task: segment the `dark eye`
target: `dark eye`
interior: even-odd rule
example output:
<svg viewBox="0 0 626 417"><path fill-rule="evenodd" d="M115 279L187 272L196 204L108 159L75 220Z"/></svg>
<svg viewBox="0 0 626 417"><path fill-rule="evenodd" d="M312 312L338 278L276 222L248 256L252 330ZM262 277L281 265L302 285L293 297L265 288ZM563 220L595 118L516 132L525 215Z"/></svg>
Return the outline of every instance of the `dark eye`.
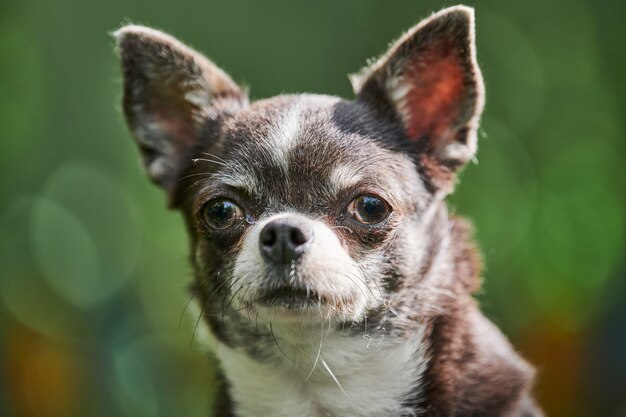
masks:
<svg viewBox="0 0 626 417"><path fill-rule="evenodd" d="M372 195L362 195L353 200L348 207L348 211L353 218L359 222L365 224L376 224L385 220L388 216L391 210L388 204L380 198Z"/></svg>
<svg viewBox="0 0 626 417"><path fill-rule="evenodd" d="M216 230L223 230L228 228L243 220L244 216L243 210L238 205L231 201L226 199L217 199L208 202L202 209L201 214L204 224L209 227Z"/></svg>

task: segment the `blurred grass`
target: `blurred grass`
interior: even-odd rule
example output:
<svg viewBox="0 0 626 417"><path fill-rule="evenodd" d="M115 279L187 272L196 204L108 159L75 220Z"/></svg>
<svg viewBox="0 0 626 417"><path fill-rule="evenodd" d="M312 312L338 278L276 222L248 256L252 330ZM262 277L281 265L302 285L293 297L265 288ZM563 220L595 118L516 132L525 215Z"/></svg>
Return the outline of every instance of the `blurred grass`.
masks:
<svg viewBox="0 0 626 417"><path fill-rule="evenodd" d="M178 215L166 211L163 196L145 180L119 111L120 77L109 32L128 20L165 29L206 53L239 81L250 86L253 97L308 91L352 97L345 74L358 70L368 58L384 52L386 44L427 14L448 4L433 1L253 2L88 1L62 0L53 1L5 1L0 4L0 315L2 390L0 394L0 416L204 416L213 396L212 364L192 337L193 319L178 322L188 297L184 287L190 279L183 228ZM467 2L476 7L479 60L487 83L487 106L483 121L477 166L469 166L451 202L458 212L474 220L487 265L485 289L480 297L487 314L497 322L541 371L537 394L551 416L626 415L626 302L625 212L624 123L626 84L623 79L626 4L619 0L598 3L587 1L522 2L488 0Z"/></svg>

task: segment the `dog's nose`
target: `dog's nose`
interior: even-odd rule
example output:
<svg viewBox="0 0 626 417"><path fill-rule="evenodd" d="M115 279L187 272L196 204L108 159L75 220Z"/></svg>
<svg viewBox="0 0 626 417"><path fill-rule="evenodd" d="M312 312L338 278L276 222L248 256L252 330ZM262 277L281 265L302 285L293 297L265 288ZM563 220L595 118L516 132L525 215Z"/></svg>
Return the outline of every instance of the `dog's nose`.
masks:
<svg viewBox="0 0 626 417"><path fill-rule="evenodd" d="M311 228L303 221L298 219L282 218L270 222L261 229L259 240L260 249L265 259L275 264L283 265L287 265L302 255L311 240L312 234Z"/></svg>

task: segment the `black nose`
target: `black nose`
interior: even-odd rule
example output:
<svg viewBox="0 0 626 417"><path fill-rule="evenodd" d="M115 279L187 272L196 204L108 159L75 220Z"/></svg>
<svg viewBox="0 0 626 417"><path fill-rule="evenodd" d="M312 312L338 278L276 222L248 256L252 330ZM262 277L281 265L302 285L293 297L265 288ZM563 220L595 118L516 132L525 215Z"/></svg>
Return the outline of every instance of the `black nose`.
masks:
<svg viewBox="0 0 626 417"><path fill-rule="evenodd" d="M311 229L303 220L284 218L269 222L261 231L259 239L260 249L265 259L275 264L283 265L287 265L304 253L311 239L312 235Z"/></svg>

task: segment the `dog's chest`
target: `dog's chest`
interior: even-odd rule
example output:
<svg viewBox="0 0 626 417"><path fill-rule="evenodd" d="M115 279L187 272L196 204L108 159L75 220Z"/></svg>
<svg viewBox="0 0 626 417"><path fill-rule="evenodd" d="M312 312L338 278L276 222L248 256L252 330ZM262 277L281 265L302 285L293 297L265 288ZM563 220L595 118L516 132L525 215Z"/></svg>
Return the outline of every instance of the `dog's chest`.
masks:
<svg viewBox="0 0 626 417"><path fill-rule="evenodd" d="M425 349L417 339L392 344L388 342L368 341L356 336L350 340L342 338L325 340L318 358L317 351L298 354L294 351L295 363L283 357L276 363L262 363L224 346L219 346L217 353L230 385L237 417L290 416L314 417L335 416L373 417L378 416L408 416L416 413L406 403L419 397L421 387L420 380L426 366Z"/></svg>

